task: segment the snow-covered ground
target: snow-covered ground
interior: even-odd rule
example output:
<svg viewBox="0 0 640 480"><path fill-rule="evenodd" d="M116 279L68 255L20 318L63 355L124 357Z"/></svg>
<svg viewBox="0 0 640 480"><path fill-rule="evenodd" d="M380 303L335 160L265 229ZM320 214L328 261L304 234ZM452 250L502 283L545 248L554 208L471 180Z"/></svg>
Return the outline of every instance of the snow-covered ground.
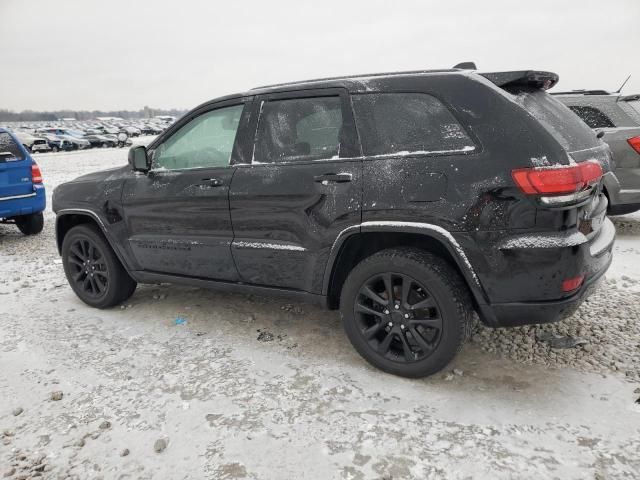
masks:
<svg viewBox="0 0 640 480"><path fill-rule="evenodd" d="M0 473L13 478L214 478L218 479L521 478L639 478L640 470L640 360L640 214L614 219L619 233L615 260L605 284L573 317L557 325L494 331L478 326L472 340L445 373L421 381L392 377L368 366L355 352L343 334L338 315L309 305L289 304L273 299L172 286L141 286L125 307L102 311L82 305L67 285L54 244L54 216L47 211L45 231L37 237L22 237L13 226L0 224ZM57 184L81 174L126 163L126 148L38 156L49 195ZM568 335L580 345L567 349L551 349L552 334Z"/></svg>

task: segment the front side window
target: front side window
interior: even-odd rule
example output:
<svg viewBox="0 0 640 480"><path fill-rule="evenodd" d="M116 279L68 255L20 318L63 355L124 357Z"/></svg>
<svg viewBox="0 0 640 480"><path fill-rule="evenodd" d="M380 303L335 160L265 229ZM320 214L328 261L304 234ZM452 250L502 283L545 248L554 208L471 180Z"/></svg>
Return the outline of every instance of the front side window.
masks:
<svg viewBox="0 0 640 480"><path fill-rule="evenodd" d="M266 163L289 162L337 158L340 150L340 135L343 123L340 96L333 97L318 97L267 101L262 104L255 146L253 163Z"/></svg>
<svg viewBox="0 0 640 480"><path fill-rule="evenodd" d="M600 110L594 107L588 106L569 106L569 109L576 113L590 128L615 128L614 124L608 116Z"/></svg>
<svg viewBox="0 0 640 480"><path fill-rule="evenodd" d="M352 95L353 105L364 154L368 156L398 154L454 153L471 151L475 149L474 143L453 115L441 101L431 95L419 93L381 93Z"/></svg>
<svg viewBox="0 0 640 480"><path fill-rule="evenodd" d="M0 154L5 154L0 160L1 161L9 159L12 160L24 160L24 155L20 148L9 134L3 131L0 135Z"/></svg>
<svg viewBox="0 0 640 480"><path fill-rule="evenodd" d="M198 116L182 127L155 150L153 161L155 169L177 170L225 166L229 165L237 131L243 109L243 104L217 109Z"/></svg>

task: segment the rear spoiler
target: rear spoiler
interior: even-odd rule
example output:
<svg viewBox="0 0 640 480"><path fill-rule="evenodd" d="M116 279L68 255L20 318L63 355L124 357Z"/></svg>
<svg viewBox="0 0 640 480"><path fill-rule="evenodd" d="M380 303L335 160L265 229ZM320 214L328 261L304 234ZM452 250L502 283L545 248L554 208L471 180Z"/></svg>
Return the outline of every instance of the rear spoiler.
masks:
<svg viewBox="0 0 640 480"><path fill-rule="evenodd" d="M502 88L517 86L525 86L547 90L558 84L559 76L553 72L537 71L528 70L528 71L489 72L479 73L496 85Z"/></svg>

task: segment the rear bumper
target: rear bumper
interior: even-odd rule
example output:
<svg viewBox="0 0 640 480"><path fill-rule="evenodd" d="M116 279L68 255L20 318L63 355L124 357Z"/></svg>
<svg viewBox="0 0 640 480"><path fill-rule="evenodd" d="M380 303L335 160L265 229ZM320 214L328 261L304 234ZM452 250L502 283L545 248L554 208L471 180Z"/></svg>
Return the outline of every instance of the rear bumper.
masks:
<svg viewBox="0 0 640 480"><path fill-rule="evenodd" d="M604 268L585 282L579 290L570 296L559 300L536 302L521 302L503 303L488 305L480 305L480 314L487 325L495 327L509 327L557 322L570 316L577 310L584 300L597 290L611 262L612 257L610 256L605 268Z"/></svg>
<svg viewBox="0 0 640 480"><path fill-rule="evenodd" d="M570 316L590 294L594 292L611 264L613 246L615 238L615 225L606 217L597 235L588 241L554 247L522 248L511 249L501 258L502 268L496 272L501 279L484 272L483 285L491 285L492 301L478 305L481 318L487 325L495 327L516 326L554 322ZM578 276L585 275L585 279L579 290L563 295L561 288L562 280Z"/></svg>
<svg viewBox="0 0 640 480"><path fill-rule="evenodd" d="M34 185L34 190L32 193L25 196L0 197L0 219L7 219L23 215L27 215L44 211L46 207L46 199L44 186L40 185Z"/></svg>

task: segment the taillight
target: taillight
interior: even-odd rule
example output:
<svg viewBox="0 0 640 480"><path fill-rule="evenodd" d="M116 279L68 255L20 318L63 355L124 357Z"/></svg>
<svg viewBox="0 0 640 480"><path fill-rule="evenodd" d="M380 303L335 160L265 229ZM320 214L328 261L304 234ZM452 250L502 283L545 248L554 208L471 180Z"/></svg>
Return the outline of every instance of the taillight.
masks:
<svg viewBox="0 0 640 480"><path fill-rule="evenodd" d="M640 154L640 136L630 138L626 140L632 148L639 154Z"/></svg>
<svg viewBox="0 0 640 480"><path fill-rule="evenodd" d="M41 171L39 167L36 163L33 163L31 168L32 178L32 183L37 184L41 184L43 181L42 175Z"/></svg>
<svg viewBox="0 0 640 480"><path fill-rule="evenodd" d="M582 284L586 275L580 275L580 276L572 278L567 279L562 282L562 291L566 293L571 292L579 288Z"/></svg>
<svg viewBox="0 0 640 480"><path fill-rule="evenodd" d="M524 193L534 195L556 195L569 194L581 191L590 185L597 182L603 173L600 163L594 160L584 162L565 166L537 167L517 169L512 171L512 176L517 185Z"/></svg>

